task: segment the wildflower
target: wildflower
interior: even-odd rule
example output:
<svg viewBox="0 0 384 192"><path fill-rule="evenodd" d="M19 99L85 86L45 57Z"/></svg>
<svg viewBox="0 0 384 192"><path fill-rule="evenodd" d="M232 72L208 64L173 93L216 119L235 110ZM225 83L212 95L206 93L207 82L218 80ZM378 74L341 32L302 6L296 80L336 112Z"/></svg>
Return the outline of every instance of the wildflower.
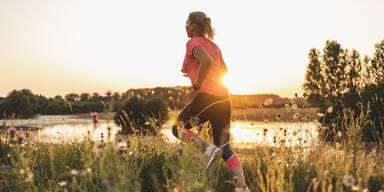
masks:
<svg viewBox="0 0 384 192"><path fill-rule="evenodd" d="M369 192L369 191L366 187L365 190L364 188L362 192Z"/></svg>
<svg viewBox="0 0 384 192"><path fill-rule="evenodd" d="M61 186L62 187L67 185L67 182L65 181L60 182L58 183L60 187Z"/></svg>
<svg viewBox="0 0 384 192"><path fill-rule="evenodd" d="M106 94L109 98L112 94L112 92L110 91L106 91Z"/></svg>
<svg viewBox="0 0 384 192"><path fill-rule="evenodd" d="M353 186L355 183L355 178L353 176L349 175L345 175L343 178L343 183L347 188L348 186L348 188Z"/></svg>
<svg viewBox="0 0 384 192"><path fill-rule="evenodd" d="M137 128L135 131L135 134L139 134L140 132L139 128L138 130Z"/></svg>
<svg viewBox="0 0 384 192"><path fill-rule="evenodd" d="M276 153L272 153L271 156L272 159L276 157Z"/></svg>
<svg viewBox="0 0 384 192"><path fill-rule="evenodd" d="M305 119L308 120L310 119L310 114L306 114L306 115Z"/></svg>
<svg viewBox="0 0 384 192"><path fill-rule="evenodd" d="M320 117L323 117L325 115L322 113L318 113L316 114Z"/></svg>
<svg viewBox="0 0 384 192"><path fill-rule="evenodd" d="M17 139L20 145L21 144L22 144L24 137L21 135L20 134L17 138Z"/></svg>
<svg viewBox="0 0 384 192"><path fill-rule="evenodd" d="M100 182L100 186L104 188L107 187L108 183L108 180L105 179Z"/></svg>
<svg viewBox="0 0 384 192"><path fill-rule="evenodd" d="M102 148L98 148L98 151L100 155L103 155L104 149Z"/></svg>
<svg viewBox="0 0 384 192"><path fill-rule="evenodd" d="M300 113L296 112L293 117L293 119L297 120L299 118L299 114Z"/></svg>
<svg viewBox="0 0 384 192"><path fill-rule="evenodd" d="M273 98L268 98L264 101L264 105L267 106L272 104L273 102Z"/></svg>
<svg viewBox="0 0 384 192"><path fill-rule="evenodd" d="M184 121L180 121L179 124L179 125L183 127L184 125Z"/></svg>
<svg viewBox="0 0 384 192"><path fill-rule="evenodd" d="M216 179L212 179L212 181L211 181L213 185L216 185L217 184L217 180Z"/></svg>
<svg viewBox="0 0 384 192"><path fill-rule="evenodd" d="M266 128L263 129L264 133L265 133L269 130Z"/></svg>
<svg viewBox="0 0 384 192"><path fill-rule="evenodd" d="M237 183L238 180L237 176L234 176L233 179L233 183Z"/></svg>
<svg viewBox="0 0 384 192"><path fill-rule="evenodd" d="M327 110L328 113L332 113L333 111L333 109L331 105Z"/></svg>
<svg viewBox="0 0 384 192"><path fill-rule="evenodd" d="M266 119L265 118L264 123L268 123L270 122Z"/></svg>
<svg viewBox="0 0 384 192"><path fill-rule="evenodd" d="M359 191L359 189L360 189L358 185L353 185L351 188L352 191Z"/></svg>
<svg viewBox="0 0 384 192"><path fill-rule="evenodd" d="M129 151L128 150L127 144L122 142L119 142L118 145L118 149L120 153L125 152Z"/></svg>
<svg viewBox="0 0 384 192"><path fill-rule="evenodd" d="M335 145L338 150L341 146L341 144L340 143L336 143Z"/></svg>
<svg viewBox="0 0 384 192"><path fill-rule="evenodd" d="M181 147L180 145L177 149L177 151L178 151L180 155L182 155L183 149L182 145Z"/></svg>
<svg viewBox="0 0 384 192"><path fill-rule="evenodd" d="M200 125L200 128L204 127L204 124L202 122Z"/></svg>
<svg viewBox="0 0 384 192"><path fill-rule="evenodd" d="M296 110L298 108L297 104L293 104L292 107L293 110Z"/></svg>
<svg viewBox="0 0 384 192"><path fill-rule="evenodd" d="M25 171L24 169L20 169L19 173L22 175L24 175Z"/></svg>
<svg viewBox="0 0 384 192"><path fill-rule="evenodd" d="M33 182L33 176L35 176L31 173L28 173L27 178L26 176L26 181L31 182Z"/></svg>
<svg viewBox="0 0 384 192"><path fill-rule="evenodd" d="M12 127L8 129L8 133L12 136L10 137L14 137L16 133L16 128Z"/></svg>
<svg viewBox="0 0 384 192"><path fill-rule="evenodd" d="M193 120L198 122L199 121L199 117L195 116L194 118L193 116Z"/></svg>
<svg viewBox="0 0 384 192"><path fill-rule="evenodd" d="M77 170L73 169L72 169L70 173L72 176L77 176L79 173Z"/></svg>
<svg viewBox="0 0 384 192"><path fill-rule="evenodd" d="M94 123L97 123L98 119L99 121L99 116L97 112L93 112L92 114L91 112L91 116L92 118Z"/></svg>
<svg viewBox="0 0 384 192"><path fill-rule="evenodd" d="M322 162L320 160L318 163L319 168L320 167L322 166Z"/></svg>
<svg viewBox="0 0 384 192"><path fill-rule="evenodd" d="M290 108L289 104L285 104L285 108L287 109L291 109Z"/></svg>
<svg viewBox="0 0 384 192"><path fill-rule="evenodd" d="M341 131L338 131L337 135L338 137L342 137L342 135Z"/></svg>

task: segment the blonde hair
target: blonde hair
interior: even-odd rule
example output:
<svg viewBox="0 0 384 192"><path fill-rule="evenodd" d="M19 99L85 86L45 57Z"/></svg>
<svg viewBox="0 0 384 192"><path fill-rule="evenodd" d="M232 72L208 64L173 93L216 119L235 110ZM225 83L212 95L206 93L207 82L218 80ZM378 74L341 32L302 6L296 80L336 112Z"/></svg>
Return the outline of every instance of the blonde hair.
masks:
<svg viewBox="0 0 384 192"><path fill-rule="evenodd" d="M213 40L215 33L215 31L211 25L211 20L209 17L208 18L204 12L197 11L195 12L191 12L189 15L188 20L192 23L197 25L198 27L198 33L204 37L209 39Z"/></svg>

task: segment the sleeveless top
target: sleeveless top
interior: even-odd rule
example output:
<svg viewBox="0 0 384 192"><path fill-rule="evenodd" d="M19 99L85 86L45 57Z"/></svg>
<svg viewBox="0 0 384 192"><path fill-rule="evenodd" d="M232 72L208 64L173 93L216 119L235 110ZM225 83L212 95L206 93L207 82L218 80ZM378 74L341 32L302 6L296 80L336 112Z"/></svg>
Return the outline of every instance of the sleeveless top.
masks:
<svg viewBox="0 0 384 192"><path fill-rule="evenodd" d="M182 68L182 72L190 79L192 84L196 81L200 64L198 60L193 56L192 50L197 46L202 47L209 55L211 59L211 65L209 71L200 88L199 91L200 92L206 93L219 96L224 96L228 94L228 90L222 81L223 76L226 72L224 68L222 60L221 50L219 48L215 43L208 39L201 37L196 37L189 40L186 45L186 53L183 64Z"/></svg>

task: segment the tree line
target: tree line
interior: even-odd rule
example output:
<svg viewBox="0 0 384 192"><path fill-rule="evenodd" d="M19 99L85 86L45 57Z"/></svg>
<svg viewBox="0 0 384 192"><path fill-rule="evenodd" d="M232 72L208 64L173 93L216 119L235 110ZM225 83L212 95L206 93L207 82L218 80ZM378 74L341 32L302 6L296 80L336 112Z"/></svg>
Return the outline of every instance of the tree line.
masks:
<svg viewBox="0 0 384 192"><path fill-rule="evenodd" d="M324 133L329 139L333 139L339 131L343 133L347 131L345 124L345 120L356 118L364 111L368 111L369 123L363 126L363 132L366 139L371 140L382 139L383 135L384 111L383 96L384 98L384 40L374 45L375 50L372 58L366 55L362 58L357 50L353 49L352 50L344 49L337 41L331 40L326 41L322 52L314 48L310 49L308 56L308 63L303 86L305 91L304 96L307 101L319 107L321 114L325 114L319 119L328 129ZM326 111L331 107L331 111Z"/></svg>
<svg viewBox="0 0 384 192"><path fill-rule="evenodd" d="M4 98L0 97L0 114L2 114L2 118L6 119L11 118L15 119L22 118L31 118L38 114L45 115L70 114L96 112L102 112L107 108L111 108L114 113L122 109L125 102L134 97L146 100L154 98L159 98L163 100L171 110L180 109L186 104L186 98L188 91L188 87L176 86L178 87L161 87L141 89L129 89L121 94L117 92L113 93L108 92L104 95L100 95L99 93L83 93L79 94L75 93L70 93L64 96L58 95L54 97L47 97L35 94L29 89L13 90Z"/></svg>

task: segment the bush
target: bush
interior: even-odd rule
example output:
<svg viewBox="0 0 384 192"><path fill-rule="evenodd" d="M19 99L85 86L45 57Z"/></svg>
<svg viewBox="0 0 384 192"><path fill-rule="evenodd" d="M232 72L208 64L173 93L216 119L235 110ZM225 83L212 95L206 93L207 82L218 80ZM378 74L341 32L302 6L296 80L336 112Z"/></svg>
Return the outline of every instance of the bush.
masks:
<svg viewBox="0 0 384 192"><path fill-rule="evenodd" d="M169 119L168 112L168 107L166 103L162 99L158 98L153 98L147 101L136 97L132 97L126 102L121 110L117 112L114 118L116 124L120 127L122 127L122 134L133 134L137 130L146 135L156 135L159 133L161 125Z"/></svg>

